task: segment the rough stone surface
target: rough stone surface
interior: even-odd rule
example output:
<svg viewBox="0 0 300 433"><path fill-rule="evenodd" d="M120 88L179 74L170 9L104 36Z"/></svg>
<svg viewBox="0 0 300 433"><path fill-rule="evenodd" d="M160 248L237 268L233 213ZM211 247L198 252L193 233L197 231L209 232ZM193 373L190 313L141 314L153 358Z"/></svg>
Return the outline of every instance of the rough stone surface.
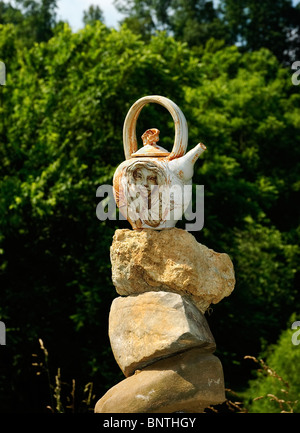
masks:
<svg viewBox="0 0 300 433"><path fill-rule="evenodd" d="M109 334L111 346L116 360L121 369L126 377L134 373L135 369L140 369L158 360L194 347L201 347L203 352L213 352L216 348L214 339L205 317L190 300L185 298L178 294L169 292L146 292L139 295L115 298L112 303L109 318Z"/></svg>
<svg viewBox="0 0 300 433"><path fill-rule="evenodd" d="M137 294L149 291L168 291L190 296L201 312L205 312L211 303L217 303L230 294L234 288L235 280L233 265L227 253L218 253L197 242L193 235L183 229L173 228L160 231L148 229L139 230L120 229L115 232L110 252L112 268L112 279L118 294L123 295Z"/></svg>
<svg viewBox="0 0 300 433"><path fill-rule="evenodd" d="M170 413L174 412L199 413L209 406L225 402L225 393L223 371L220 360L212 354L204 354L198 348L158 361L115 385L98 401L95 407L95 413Z"/></svg>

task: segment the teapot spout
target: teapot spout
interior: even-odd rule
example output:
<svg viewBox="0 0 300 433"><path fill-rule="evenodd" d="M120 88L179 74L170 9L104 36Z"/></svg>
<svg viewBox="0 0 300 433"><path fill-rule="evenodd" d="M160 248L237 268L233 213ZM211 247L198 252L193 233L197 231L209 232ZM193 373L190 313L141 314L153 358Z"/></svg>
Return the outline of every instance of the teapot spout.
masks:
<svg viewBox="0 0 300 433"><path fill-rule="evenodd" d="M169 162L169 167L182 181L187 182L192 178L194 170L194 165L197 160L202 153L206 150L206 146L200 142L192 149L182 157L175 159Z"/></svg>

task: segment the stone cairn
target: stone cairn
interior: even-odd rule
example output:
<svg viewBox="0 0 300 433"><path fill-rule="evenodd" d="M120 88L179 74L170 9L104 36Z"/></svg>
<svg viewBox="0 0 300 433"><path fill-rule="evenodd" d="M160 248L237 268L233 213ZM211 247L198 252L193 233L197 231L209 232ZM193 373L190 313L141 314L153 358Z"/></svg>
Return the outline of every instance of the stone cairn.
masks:
<svg viewBox="0 0 300 433"><path fill-rule="evenodd" d="M233 265L228 255L224 253L217 253L196 241L192 234L182 229L172 228L164 230L154 230L150 229L136 230L122 229L115 232L110 252L112 268L112 279L117 292L120 296L113 300L110 311L108 331L112 349L115 359L125 376L123 380L108 390L95 406L95 413L172 413L177 412L200 413L210 406L222 403L226 400L222 364L214 354L216 345L204 314L211 304L216 304L231 293L234 288L235 280Z"/></svg>

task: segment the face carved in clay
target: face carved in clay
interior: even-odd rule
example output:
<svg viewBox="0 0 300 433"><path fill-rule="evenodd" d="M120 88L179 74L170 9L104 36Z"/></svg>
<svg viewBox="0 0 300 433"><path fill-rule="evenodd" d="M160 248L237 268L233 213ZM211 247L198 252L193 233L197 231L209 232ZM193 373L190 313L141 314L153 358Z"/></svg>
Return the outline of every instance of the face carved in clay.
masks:
<svg viewBox="0 0 300 433"><path fill-rule="evenodd" d="M158 175L153 170L146 167L142 168L136 168L133 173L132 176L136 185L141 185L148 189L156 185L158 185Z"/></svg>
<svg viewBox="0 0 300 433"><path fill-rule="evenodd" d="M145 223L151 227L158 227L164 219L162 199L162 187L166 186L167 182L167 177L164 169L153 162L147 161L143 162L137 161L131 164L126 168L125 175L128 205L129 208L135 206L135 211L138 217L136 219L136 224L140 220L141 223Z"/></svg>

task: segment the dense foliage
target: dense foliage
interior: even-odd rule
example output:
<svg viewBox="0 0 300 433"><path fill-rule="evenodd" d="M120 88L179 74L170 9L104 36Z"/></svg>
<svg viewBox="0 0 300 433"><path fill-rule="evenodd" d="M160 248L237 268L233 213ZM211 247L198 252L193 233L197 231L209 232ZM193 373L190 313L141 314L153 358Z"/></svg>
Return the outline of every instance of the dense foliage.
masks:
<svg viewBox="0 0 300 433"><path fill-rule="evenodd" d="M263 359L255 360L259 367L255 372L255 377L249 382L249 388L245 394L244 402L247 409L250 413L266 413L291 412L300 413L299 388L300 388L299 371L299 363L300 359L299 342L299 329L296 331L290 328L282 332L278 340L277 344L269 347L264 354L265 362ZM293 323L297 317L294 314L289 322Z"/></svg>
<svg viewBox="0 0 300 433"><path fill-rule="evenodd" d="M217 2L209 0L114 0L116 6L125 16L122 22L127 23L134 32L142 35L145 40L157 30L164 30L171 34L177 39L187 42L190 47L196 48L207 41L212 37L223 40L229 45L235 43L239 45L242 51L253 51L263 47L270 49L281 62L290 62L294 57L299 58L300 52L300 3L290 0L221 0Z"/></svg>
<svg viewBox="0 0 300 433"><path fill-rule="evenodd" d="M67 24L51 25L52 38L32 44L20 38L20 28L13 22L0 23L0 58L7 66L7 84L0 87L0 319L7 325L7 346L1 348L0 373L1 411L45 411L46 405L52 405L48 379L53 383L59 367L63 383L76 380L76 411L83 410L84 385L94 382L94 394L99 397L122 377L111 352L107 334L107 322L110 305L116 293L111 281L109 250L115 228L130 227L125 221L98 221L95 212L97 204L96 191L100 184L111 184L114 170L124 159L122 133L124 118L131 105L143 95L162 94L178 104L188 120L190 148L201 140L208 148L196 165L194 184L205 184L205 223L202 231L193 233L198 241L219 252L227 252L233 260L237 282L233 295L214 306L207 318L217 343L217 353L223 364L227 388L246 391L253 365L243 359L245 355L257 355L276 343L283 329L290 328L292 315L299 312L300 209L299 205L300 141L300 101L299 86L292 86L291 69L282 65L278 56L266 48L244 51L224 40L209 39L195 48L163 32L144 40L125 24L120 30L108 29L100 20L100 10L91 10L85 14L87 26L74 34ZM150 126L160 129L162 146L171 148L174 129L169 113L160 106L144 107L139 119L138 136ZM293 362L300 349L284 340L285 356Z"/></svg>

